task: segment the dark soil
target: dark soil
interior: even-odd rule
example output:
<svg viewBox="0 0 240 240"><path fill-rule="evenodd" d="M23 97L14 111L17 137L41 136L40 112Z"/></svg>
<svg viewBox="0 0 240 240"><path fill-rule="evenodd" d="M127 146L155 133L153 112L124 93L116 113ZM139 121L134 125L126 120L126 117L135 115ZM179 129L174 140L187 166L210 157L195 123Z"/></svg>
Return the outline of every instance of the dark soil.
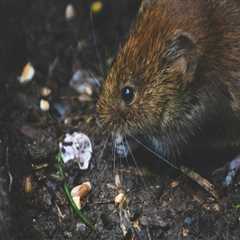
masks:
<svg viewBox="0 0 240 240"><path fill-rule="evenodd" d="M94 92L89 101L79 101L79 94L70 87L69 82L76 69L84 70L100 79L104 78L120 45L124 40L138 11L140 0L102 1L103 9L97 13L90 13L90 7L93 1L81 0L33 0L0 0L0 25L1 29L0 46L0 79L1 83L0 96L0 181L0 239L14 239L18 240L35 239L43 240L80 239L142 239L189 239L240 240L240 178L235 179L234 184L227 189L222 189L221 185L216 185L221 197L217 200L192 180L167 166L161 165L158 159L140 147L134 154L136 159L116 159L116 168L110 140L105 145L107 138L98 126L95 109L95 105L98 89ZM70 207L63 189L63 181L57 177L56 157L58 152L58 144L65 132L79 131L88 135L93 143L93 156L89 170L80 171L77 165L73 163L66 166L66 180L71 188L87 180L91 181L92 189L83 208L84 215L95 225L95 232L83 224ZM115 186L115 177L116 171L119 175L128 200L123 207L115 207L114 200L119 190ZM36 70L36 74L31 82L21 85L17 78L21 73L23 66L30 61ZM53 91L47 98L51 107L49 112L42 112L39 106L41 88L47 86ZM76 8L76 17L69 21L65 19L65 8L70 2ZM208 162L195 169L208 177L210 181L216 181L208 172ZM122 225L126 226L127 235L123 236ZM123 216L126 211L129 217ZM30 183L30 190L26 188Z"/></svg>

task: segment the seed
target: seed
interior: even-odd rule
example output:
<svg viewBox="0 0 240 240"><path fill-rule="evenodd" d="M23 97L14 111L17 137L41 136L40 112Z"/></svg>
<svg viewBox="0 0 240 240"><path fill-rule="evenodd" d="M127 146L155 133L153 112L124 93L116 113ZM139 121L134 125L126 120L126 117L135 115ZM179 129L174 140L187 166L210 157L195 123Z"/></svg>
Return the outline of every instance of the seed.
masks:
<svg viewBox="0 0 240 240"><path fill-rule="evenodd" d="M24 191L25 193L29 193L32 192L32 177L30 176L26 176L24 179L23 184L24 182Z"/></svg>
<svg viewBox="0 0 240 240"><path fill-rule="evenodd" d="M75 186L71 191L71 195L73 199L73 200L78 208L81 209L81 207L82 203L91 190L92 186L91 188L91 184L88 180L88 182L85 182L80 185Z"/></svg>
<svg viewBox="0 0 240 240"><path fill-rule="evenodd" d="M52 90L51 89L47 87L43 87L41 90L40 94L42 95L40 96L47 97L51 94Z"/></svg>
<svg viewBox="0 0 240 240"><path fill-rule="evenodd" d="M22 84L26 83L32 80L35 74L35 70L30 62L28 63L24 66L22 71L21 76L18 77L19 82Z"/></svg>
<svg viewBox="0 0 240 240"><path fill-rule="evenodd" d="M66 7L65 12L65 16L66 20L70 20L74 18L76 16L76 12L74 6L72 4L68 4Z"/></svg>
<svg viewBox="0 0 240 240"><path fill-rule="evenodd" d="M40 102L40 109L43 111L49 111L50 107L50 105L48 101L43 99L41 99Z"/></svg>

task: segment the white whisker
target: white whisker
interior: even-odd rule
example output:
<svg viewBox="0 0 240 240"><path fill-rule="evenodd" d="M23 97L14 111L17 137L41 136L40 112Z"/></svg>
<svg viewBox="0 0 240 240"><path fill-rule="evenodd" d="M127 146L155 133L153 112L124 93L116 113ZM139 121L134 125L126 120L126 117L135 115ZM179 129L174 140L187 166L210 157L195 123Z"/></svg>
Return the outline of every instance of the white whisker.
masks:
<svg viewBox="0 0 240 240"><path fill-rule="evenodd" d="M137 142L137 143L141 145L147 150L152 153L162 161L173 168L177 170L179 170L179 168L171 162L162 156L160 155L156 152L150 148L142 142L135 137L131 135L128 135L133 139Z"/></svg>
<svg viewBox="0 0 240 240"><path fill-rule="evenodd" d="M103 157L105 150L107 147L107 146L109 139L110 135L108 135L106 140L103 146L103 148L100 154L99 155L98 159L99 157L99 159Z"/></svg>
<svg viewBox="0 0 240 240"><path fill-rule="evenodd" d="M127 144L129 151L130 154L133 160L138 172L139 172L140 177L143 177L141 178L145 189L149 189L150 188L150 184L146 184L148 183L145 181L143 172L139 166L135 157L132 150L130 145L127 140L125 136L125 140ZM155 197L153 193L152 195Z"/></svg>
<svg viewBox="0 0 240 240"><path fill-rule="evenodd" d="M115 153L115 145L113 135L112 136L112 148L113 162L113 176L114 176L116 168L116 164Z"/></svg>

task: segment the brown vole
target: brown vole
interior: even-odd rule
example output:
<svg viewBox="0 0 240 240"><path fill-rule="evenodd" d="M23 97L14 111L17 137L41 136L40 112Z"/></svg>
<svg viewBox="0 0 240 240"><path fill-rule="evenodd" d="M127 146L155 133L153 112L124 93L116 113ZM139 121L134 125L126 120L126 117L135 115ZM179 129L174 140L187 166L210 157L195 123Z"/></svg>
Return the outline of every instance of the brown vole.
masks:
<svg viewBox="0 0 240 240"><path fill-rule="evenodd" d="M234 147L238 148L240 144L240 62L240 3L236 0L156 0L146 7L138 17L135 26L130 33L126 42L120 50L106 79L103 84L97 108L101 122L109 131L115 134L135 136L146 143L148 147L170 159L178 156L196 142L196 139L201 139L203 144L207 144L213 140L213 145Z"/></svg>

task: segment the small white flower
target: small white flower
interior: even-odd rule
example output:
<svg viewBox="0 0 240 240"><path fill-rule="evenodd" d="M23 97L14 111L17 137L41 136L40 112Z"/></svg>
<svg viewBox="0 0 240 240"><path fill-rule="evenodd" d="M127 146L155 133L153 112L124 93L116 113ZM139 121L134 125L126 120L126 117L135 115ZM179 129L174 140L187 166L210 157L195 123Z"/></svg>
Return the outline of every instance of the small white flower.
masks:
<svg viewBox="0 0 240 240"><path fill-rule="evenodd" d="M92 153L92 145L90 140L88 136L82 133L75 132L72 134L66 134L64 141L59 144L60 151L64 162L65 163L71 160L73 160L77 162L79 166L80 169L84 170L88 168L91 159Z"/></svg>

